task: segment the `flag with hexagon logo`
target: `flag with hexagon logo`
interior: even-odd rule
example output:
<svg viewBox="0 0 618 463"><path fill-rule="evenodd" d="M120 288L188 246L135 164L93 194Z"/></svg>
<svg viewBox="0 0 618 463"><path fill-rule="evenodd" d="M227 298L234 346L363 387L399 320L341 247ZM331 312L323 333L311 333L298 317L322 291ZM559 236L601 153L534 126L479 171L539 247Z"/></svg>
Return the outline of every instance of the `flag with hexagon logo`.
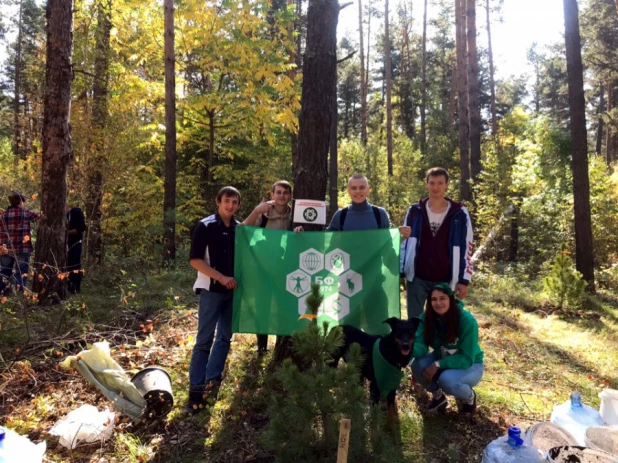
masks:
<svg viewBox="0 0 618 463"><path fill-rule="evenodd" d="M399 252L400 236L397 229L387 229L347 232L311 232L297 233L244 226L236 228L235 261L235 277L239 285L234 291L233 332L286 335L304 327L309 321L298 317L306 313L306 298L310 291L311 283L320 283L324 301L318 312L318 322L327 321L332 324L346 324L356 326L371 334L387 334L390 328L382 322L392 316L400 317L399 277Z"/></svg>

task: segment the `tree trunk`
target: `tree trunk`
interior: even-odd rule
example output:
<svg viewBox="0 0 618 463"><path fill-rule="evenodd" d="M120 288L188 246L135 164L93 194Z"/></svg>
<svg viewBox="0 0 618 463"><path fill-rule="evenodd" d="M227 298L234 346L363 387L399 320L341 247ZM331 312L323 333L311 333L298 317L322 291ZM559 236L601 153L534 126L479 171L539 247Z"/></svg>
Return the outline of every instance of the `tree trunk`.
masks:
<svg viewBox="0 0 618 463"><path fill-rule="evenodd" d="M517 207L515 206L513 214L510 221L510 234L509 253L508 260L511 262L517 262L518 246L518 239L519 229L518 225L519 211Z"/></svg>
<svg viewBox="0 0 618 463"><path fill-rule="evenodd" d="M18 159L23 158L23 153L21 141L21 128L20 113L22 61L22 43L23 37L22 26L23 0L19 2L18 33L16 47L14 79L14 95L13 110L14 114L13 139L13 151L15 158L15 163L17 163Z"/></svg>
<svg viewBox="0 0 618 463"><path fill-rule="evenodd" d="M470 154L471 176L474 183L478 182L482 167L481 162L481 119L479 99L478 81L479 76L477 46L476 41L476 9L475 0L467 0L467 35L468 57L468 77L469 111L470 143Z"/></svg>
<svg viewBox="0 0 618 463"><path fill-rule="evenodd" d="M386 96L386 126L387 148L387 169L389 177L393 175L393 156L392 123L392 106L391 102L392 82L391 55L390 29L389 26L389 0L385 0L385 36L384 40L385 66Z"/></svg>
<svg viewBox="0 0 618 463"><path fill-rule="evenodd" d="M297 60L300 56L301 30L299 30L302 2L298 0L296 4L296 19L290 26L288 29L288 40L294 41L294 33L297 32L295 48L290 48L289 57L289 64L298 64ZM292 159L292 172L295 173L298 158L297 149L297 135L294 131L290 131L290 143ZM292 67L288 72L288 76L292 82L295 82L296 74L296 67ZM287 0L287 6L290 7L294 2L294 0Z"/></svg>
<svg viewBox="0 0 618 463"><path fill-rule="evenodd" d="M596 143L596 152L599 156L602 152L602 146L604 127L604 122L602 116L604 109L604 97L605 99L604 91L604 87L603 83L600 83L600 88L599 103L597 111L598 117L598 121Z"/></svg>
<svg viewBox="0 0 618 463"><path fill-rule="evenodd" d="M468 96L467 67L466 32L466 15L465 8L466 0L455 0L456 4L456 32L457 75L458 103L458 129L459 137L461 178L460 183L460 200L470 200L470 187L469 182L470 178L469 155Z"/></svg>
<svg viewBox="0 0 618 463"><path fill-rule="evenodd" d="M448 117L449 125L452 126L455 121L455 113L456 113L455 109L457 98L458 81L457 68L451 70L451 82L449 96L449 102Z"/></svg>
<svg viewBox="0 0 618 463"><path fill-rule="evenodd" d="M71 98L73 31L72 0L48 0L46 9L47 27L46 74L45 81L41 194L41 206L43 213L38 232L35 255L35 272L37 277L33 279L33 288L41 300L55 293L62 300L66 294L66 287L63 283L66 275L57 272L63 272L66 264L66 215L67 193L67 170L72 157L72 143L69 123Z"/></svg>
<svg viewBox="0 0 618 463"><path fill-rule="evenodd" d="M423 24L422 39L421 87L421 102L420 115L421 119L420 140L420 144L421 154L426 155L426 80L427 58L426 48L427 26L427 0L424 0Z"/></svg>
<svg viewBox="0 0 618 463"><path fill-rule="evenodd" d="M361 142L365 147L367 144L367 86L365 70L365 64L363 32L362 11L362 0L359 0L359 37L360 59L360 81L361 113Z"/></svg>
<svg viewBox="0 0 618 463"><path fill-rule="evenodd" d="M608 123L606 129L606 161L609 166L616 157L614 152L616 147L615 146L616 137L615 136L616 129L615 127L616 121L611 121L611 123ZM607 90L607 113L611 112L614 108L614 81L610 79L608 83Z"/></svg>
<svg viewBox="0 0 618 463"><path fill-rule="evenodd" d="M313 0L309 3L306 46L303 73L301 109L299 119L299 137L298 141L299 157L298 169L295 178L295 196L299 198L325 200L327 177L327 163L332 115L332 102L336 80L336 32L339 10L338 2L334 0Z"/></svg>
<svg viewBox="0 0 618 463"><path fill-rule="evenodd" d="M176 149L176 124L175 101L175 65L174 20L174 5L173 0L164 0L164 27L165 31L164 44L165 90L165 113L166 131L165 154L165 179L164 183L163 226L164 227L162 257L164 263L171 263L175 261L176 200L176 166L177 162Z"/></svg>
<svg viewBox="0 0 618 463"><path fill-rule="evenodd" d="M492 124L492 136L494 139L494 143L497 145L498 128L497 124L496 103L495 88L494 69L493 52L491 34L490 9L489 4L489 0L486 0L486 12L487 18L486 22L487 26L488 42L489 75L491 110Z"/></svg>
<svg viewBox="0 0 618 463"><path fill-rule="evenodd" d="M111 0L100 0L97 6L97 24L95 34L95 54L93 90L93 104L91 125L94 151L89 158L88 173L89 182L86 201L86 213L88 218L87 237L87 251L89 259L95 264L99 264L103 261L102 240L102 215L103 173L106 165L105 132L108 115L109 52L110 48L111 14Z"/></svg>
<svg viewBox="0 0 618 463"><path fill-rule="evenodd" d="M295 198L324 200L328 176L327 167L333 111L333 97L336 93L337 73L336 36L339 8L337 0L311 0L308 7L306 48L303 69L301 108L299 119L298 154L298 163L295 175ZM291 355L291 337L281 337L281 342L276 347L273 361L278 364ZM317 225L305 225L305 230L319 230L324 227Z"/></svg>
<svg viewBox="0 0 618 463"><path fill-rule="evenodd" d="M587 147L584 88L577 0L563 0L565 23L565 37L569 100L570 129L572 140L572 161L574 208L575 223L576 265L578 271L582 273L584 280L588 283L587 287L589 291L594 291L594 256L591 221Z"/></svg>
<svg viewBox="0 0 618 463"><path fill-rule="evenodd" d="M337 92L336 82L334 86L332 109L332 116L330 136L329 178L329 219L338 209L338 125L338 115Z"/></svg>
<svg viewBox="0 0 618 463"><path fill-rule="evenodd" d="M367 49L366 62L365 77L366 93L368 96L369 90L369 86L370 64L370 55L371 33L370 35L371 29L371 19L372 15L371 4L371 0L368 0L368 8L367 6L368 14L368 18L367 41Z"/></svg>

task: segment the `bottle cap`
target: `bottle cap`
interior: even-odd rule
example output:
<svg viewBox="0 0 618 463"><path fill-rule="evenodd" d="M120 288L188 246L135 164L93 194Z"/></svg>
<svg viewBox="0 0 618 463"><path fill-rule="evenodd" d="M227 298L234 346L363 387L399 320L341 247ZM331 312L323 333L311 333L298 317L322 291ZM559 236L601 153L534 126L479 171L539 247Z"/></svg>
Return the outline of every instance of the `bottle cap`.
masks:
<svg viewBox="0 0 618 463"><path fill-rule="evenodd" d="M2 427L0 427L0 441L4 440L6 435L5 429Z"/></svg>
<svg viewBox="0 0 618 463"><path fill-rule="evenodd" d="M571 406L574 407L582 407L581 393L578 391L573 391L570 396L571 400Z"/></svg>
<svg viewBox="0 0 618 463"><path fill-rule="evenodd" d="M508 444L513 447L518 447L522 445L524 441L521 438L521 431L520 427L512 426L508 428Z"/></svg>

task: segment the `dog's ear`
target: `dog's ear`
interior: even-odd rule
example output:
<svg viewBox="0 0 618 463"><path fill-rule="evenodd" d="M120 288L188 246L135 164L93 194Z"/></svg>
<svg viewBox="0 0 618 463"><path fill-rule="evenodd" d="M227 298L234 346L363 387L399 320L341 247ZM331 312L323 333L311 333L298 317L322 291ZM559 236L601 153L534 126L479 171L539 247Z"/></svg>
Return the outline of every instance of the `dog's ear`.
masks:
<svg viewBox="0 0 618 463"><path fill-rule="evenodd" d="M417 317L411 317L413 318L409 319L413 324L415 330L416 330L422 321L421 318Z"/></svg>
<svg viewBox="0 0 618 463"><path fill-rule="evenodd" d="M382 322L385 323L389 324L390 327L392 331L395 329L396 325L400 320L399 318L395 317L391 317L386 320Z"/></svg>

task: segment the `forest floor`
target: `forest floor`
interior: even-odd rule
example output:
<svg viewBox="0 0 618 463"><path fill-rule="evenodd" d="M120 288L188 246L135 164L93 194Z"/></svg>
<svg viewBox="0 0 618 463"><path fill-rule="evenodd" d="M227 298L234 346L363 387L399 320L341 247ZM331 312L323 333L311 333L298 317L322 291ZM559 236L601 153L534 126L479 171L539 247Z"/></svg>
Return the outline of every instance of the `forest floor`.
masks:
<svg viewBox="0 0 618 463"><path fill-rule="evenodd" d="M61 305L46 307L26 305L20 298L9 298L0 309L0 423L34 440L47 442L47 462L270 462L275 460L261 445L260 436L267 421L267 409L271 396L272 372L271 353L258 358L253 335L235 335L225 377L217 400L194 418L183 415L188 381L188 363L197 326L196 298L191 293L193 272L187 270L131 275L123 271L87 276L82 294ZM537 422L548 420L554 405L566 401L573 389L581 391L584 402L599 407L598 393L605 387L618 388L618 296L602 291L587 300L581 311L561 312L541 301L534 289L521 287L514 280L487 274L477 278L466 305L479 321L481 345L485 352L485 374L477 389L479 404L478 413L471 417L458 417L454 402L444 416L422 412L428 396L412 384L409 369L398 393L400 425L398 435L363 459L367 462L479 462L484 447L512 424L527 428ZM111 404L75 371L63 371L58 365L62 359L101 339L110 342L113 357L131 374L152 363L166 368L172 377L175 400L174 410L162 421L133 423L117 414L113 437L103 444L85 444L69 452L48 432L59 418L83 404L91 404L103 409Z"/></svg>

